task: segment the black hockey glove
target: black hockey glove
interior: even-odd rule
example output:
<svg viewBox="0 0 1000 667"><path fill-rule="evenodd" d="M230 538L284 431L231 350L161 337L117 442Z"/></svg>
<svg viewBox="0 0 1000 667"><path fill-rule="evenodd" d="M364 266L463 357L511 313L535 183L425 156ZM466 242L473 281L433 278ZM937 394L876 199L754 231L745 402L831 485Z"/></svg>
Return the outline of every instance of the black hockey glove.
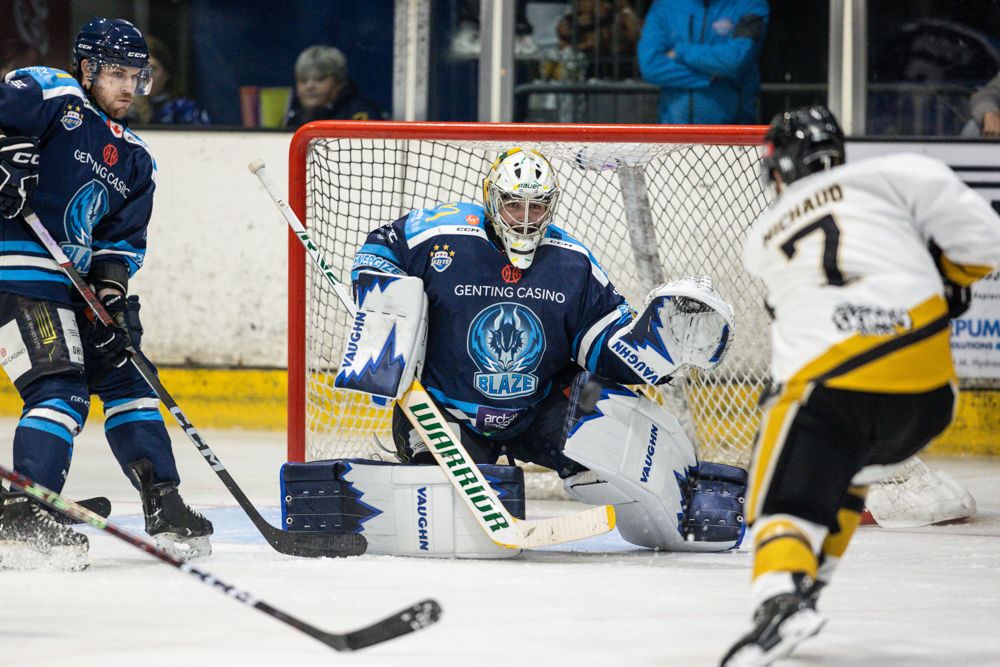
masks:
<svg viewBox="0 0 1000 667"><path fill-rule="evenodd" d="M130 356L126 349L131 345L134 350L138 350L143 332L138 313L140 308L138 296L133 295L128 297L118 294L107 294L100 300L115 323L111 326L106 326L97 319L84 328L83 337L84 341L104 363L113 368L120 368L129 361Z"/></svg>
<svg viewBox="0 0 1000 667"><path fill-rule="evenodd" d="M0 216L9 219L18 215L37 187L39 162L38 139L31 137L10 137L0 136Z"/></svg>

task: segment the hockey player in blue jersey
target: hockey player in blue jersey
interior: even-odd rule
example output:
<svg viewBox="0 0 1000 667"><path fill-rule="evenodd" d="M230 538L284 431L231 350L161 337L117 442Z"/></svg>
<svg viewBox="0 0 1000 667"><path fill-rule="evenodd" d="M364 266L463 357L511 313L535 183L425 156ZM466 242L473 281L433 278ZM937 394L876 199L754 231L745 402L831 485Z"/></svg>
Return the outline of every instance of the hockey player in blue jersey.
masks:
<svg viewBox="0 0 1000 667"><path fill-rule="evenodd" d="M70 467L74 438L87 420L91 394L98 394L104 406L106 437L117 460L141 495L148 533L166 548L188 558L210 553L211 523L185 505L178 492L179 477L156 395L126 358L125 348L129 340L139 350L141 331L138 296L128 295L129 278L143 265L157 167L142 140L127 128L125 117L134 95L147 92L151 81L147 44L139 30L125 20L98 18L86 23L75 40L74 74L41 66L12 71L0 86L0 264L0 362L25 403L14 436L14 468L47 487L60 492ZM18 493L6 493L0 506L0 556L8 566L20 561L27 565L49 562L69 570L87 566L87 537L56 522L49 512ZM58 266L18 216L26 202L91 285L117 324L111 328L92 322Z"/></svg>
<svg viewBox="0 0 1000 667"><path fill-rule="evenodd" d="M426 348L409 357L422 357L422 381L476 463L495 463L501 456L539 464L557 471L571 495L594 504L615 504L622 535L636 544L667 549L721 550L739 542L738 511L720 510L723 535L689 537L683 523L698 465L691 445L673 417L660 406L621 385L662 384L679 369L693 365L708 370L720 363L731 338L732 310L704 278L672 282L652 290L640 314L631 309L586 246L553 223L561 194L554 166L537 151L512 147L497 157L483 183L484 205L459 201L412 212L371 232L355 256L351 276L361 311L368 292L393 289L371 272L420 279L426 299ZM399 460L419 464L434 463L433 457L398 405L393 414L393 438ZM357 363L360 375L347 377L347 360L337 385L366 391L364 373L373 365ZM723 476L745 479L745 472L724 466ZM398 319L398 328L422 317L414 312ZM376 340L369 359L383 359Z"/></svg>

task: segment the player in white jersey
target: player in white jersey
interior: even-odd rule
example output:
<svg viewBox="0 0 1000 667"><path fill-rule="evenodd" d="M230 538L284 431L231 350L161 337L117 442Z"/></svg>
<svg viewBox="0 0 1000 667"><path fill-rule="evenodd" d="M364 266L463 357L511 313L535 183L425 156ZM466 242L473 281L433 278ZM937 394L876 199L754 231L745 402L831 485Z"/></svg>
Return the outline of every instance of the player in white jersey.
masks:
<svg viewBox="0 0 1000 667"><path fill-rule="evenodd" d="M844 552L858 524L868 484L878 480L875 466L899 463L918 451L950 424L957 389L949 342L949 320L967 309L971 284L1000 265L1000 218L981 197L964 185L944 163L918 154L889 155L844 165L844 138L835 118L822 106L789 111L775 118L766 136L761 175L780 195L751 230L742 255L746 269L764 281L772 319L772 386L754 452L746 517L754 525L753 628L722 658L723 667L771 664L821 628L825 620L816 610L816 599Z"/></svg>

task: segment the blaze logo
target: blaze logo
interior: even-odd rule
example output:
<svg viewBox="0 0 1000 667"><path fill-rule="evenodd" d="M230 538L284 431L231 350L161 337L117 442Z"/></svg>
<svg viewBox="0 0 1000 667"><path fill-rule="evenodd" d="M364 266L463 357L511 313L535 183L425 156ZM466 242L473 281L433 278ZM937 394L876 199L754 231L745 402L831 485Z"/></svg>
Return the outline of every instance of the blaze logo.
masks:
<svg viewBox="0 0 1000 667"><path fill-rule="evenodd" d="M502 269L501 276L505 283L518 283L523 276L523 272L519 269L510 264L508 264Z"/></svg>
<svg viewBox="0 0 1000 667"><path fill-rule="evenodd" d="M474 226L478 226L480 221L478 216L471 214L466 216L465 220L467 225Z"/></svg>
<svg viewBox="0 0 1000 667"><path fill-rule="evenodd" d="M118 151L116 147L109 143L104 147L102 155L103 161L109 166L114 166L118 160Z"/></svg>
<svg viewBox="0 0 1000 667"><path fill-rule="evenodd" d="M503 302L489 306L478 313L469 328L468 337L468 353L480 370L474 377L475 387L483 394L492 398L502 400L533 394L537 388L538 377L532 373L540 363L546 348L545 335L540 318L529 308L519 303Z"/></svg>

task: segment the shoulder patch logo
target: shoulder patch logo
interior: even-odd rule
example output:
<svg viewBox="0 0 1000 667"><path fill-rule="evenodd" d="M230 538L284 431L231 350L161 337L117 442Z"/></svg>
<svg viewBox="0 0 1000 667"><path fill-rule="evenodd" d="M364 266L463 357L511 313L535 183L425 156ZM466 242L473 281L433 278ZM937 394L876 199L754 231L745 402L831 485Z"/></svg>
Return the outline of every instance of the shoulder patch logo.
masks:
<svg viewBox="0 0 1000 667"><path fill-rule="evenodd" d="M433 269L440 273L448 268L452 264L455 252L448 244L441 245L435 244L429 254L431 258L430 262Z"/></svg>
<svg viewBox="0 0 1000 667"><path fill-rule="evenodd" d="M60 121L63 127L68 131L74 130L81 126L83 122L83 117L81 107L80 105L70 103L65 109Z"/></svg>
<svg viewBox="0 0 1000 667"><path fill-rule="evenodd" d="M465 221L467 225L472 226L479 226L480 220L478 216L471 214L466 216Z"/></svg>

